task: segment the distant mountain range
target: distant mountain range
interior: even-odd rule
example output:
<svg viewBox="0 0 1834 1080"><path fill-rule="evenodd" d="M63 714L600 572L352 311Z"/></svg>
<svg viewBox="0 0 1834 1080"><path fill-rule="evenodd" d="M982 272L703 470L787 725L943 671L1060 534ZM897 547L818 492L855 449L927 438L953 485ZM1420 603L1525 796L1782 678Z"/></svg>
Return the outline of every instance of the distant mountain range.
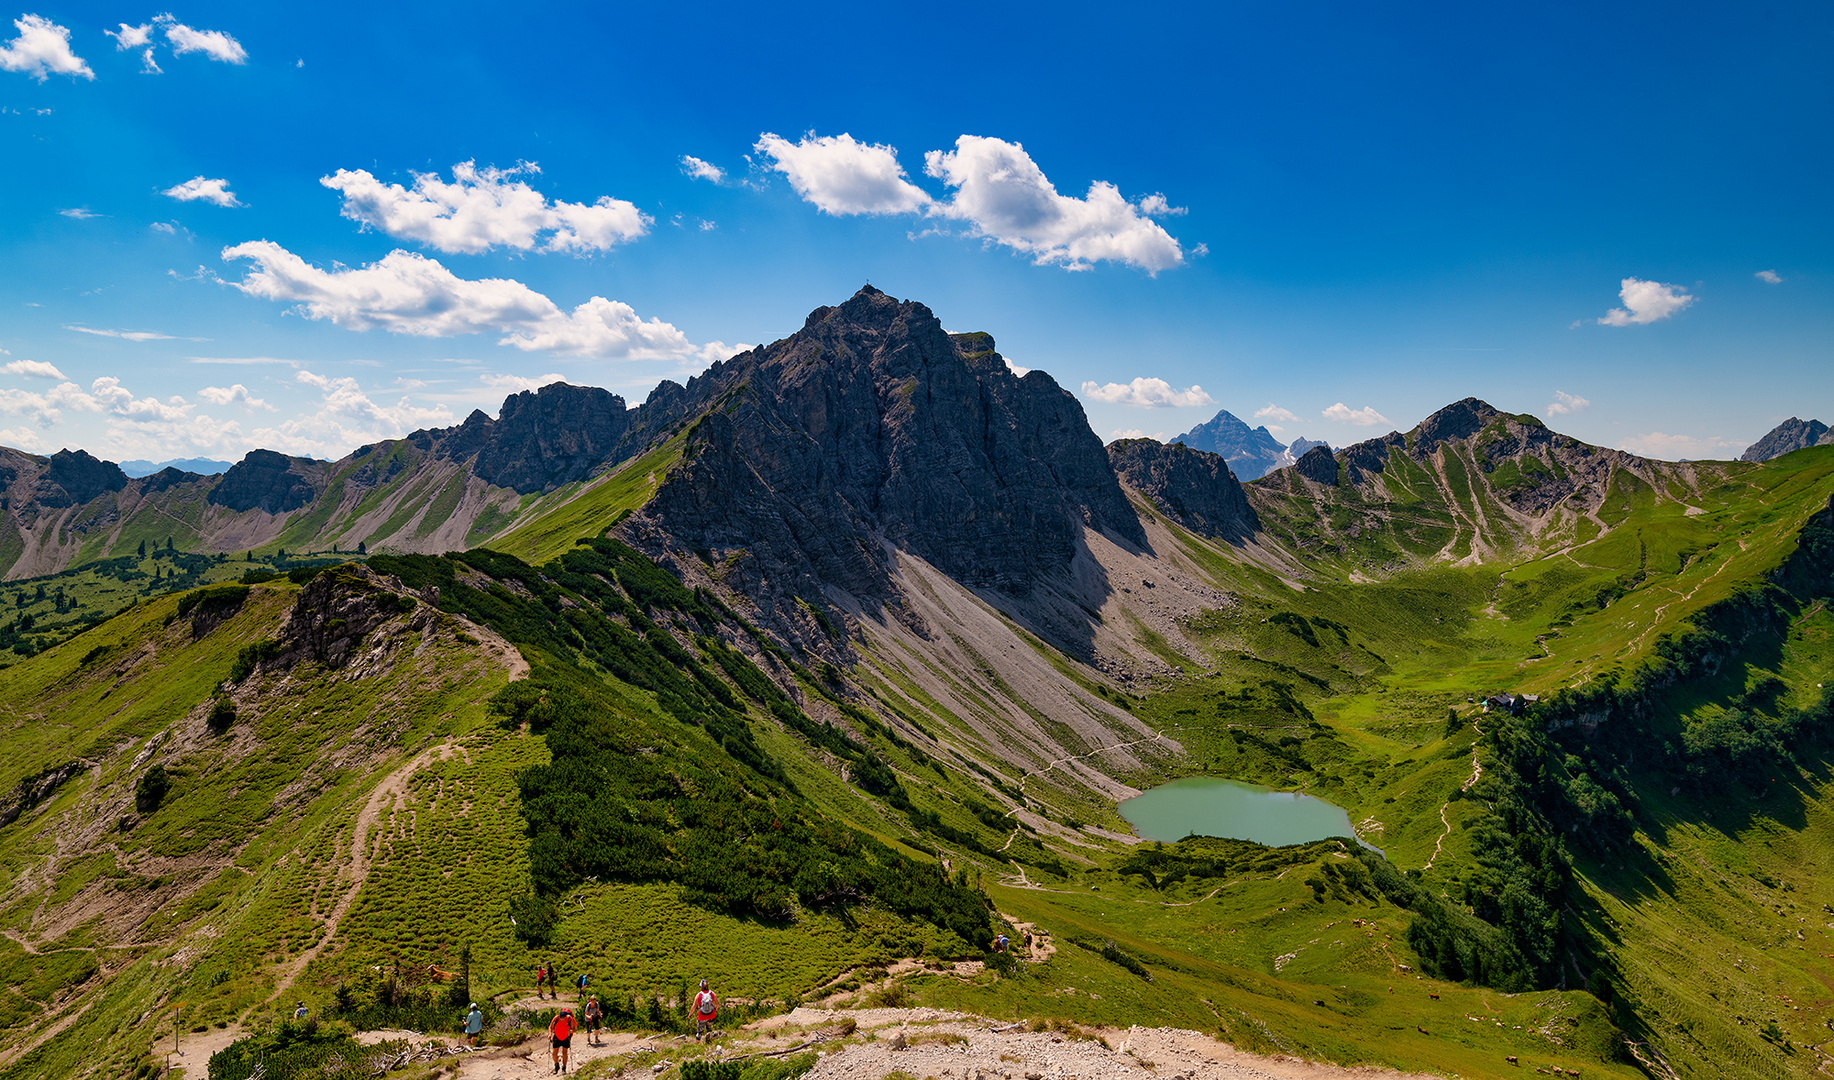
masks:
<svg viewBox="0 0 1834 1080"><path fill-rule="evenodd" d="M123 473L130 478L139 478L151 475L168 468L204 475L215 475L224 473L232 466L232 462L203 458L172 459L156 463L142 459L121 462L120 467Z"/></svg>

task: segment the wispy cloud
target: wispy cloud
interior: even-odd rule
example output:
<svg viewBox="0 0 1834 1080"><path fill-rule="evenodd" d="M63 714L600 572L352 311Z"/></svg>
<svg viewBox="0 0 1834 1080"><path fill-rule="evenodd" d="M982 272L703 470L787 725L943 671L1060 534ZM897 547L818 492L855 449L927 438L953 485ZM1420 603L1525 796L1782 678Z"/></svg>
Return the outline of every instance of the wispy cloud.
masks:
<svg viewBox="0 0 1834 1080"><path fill-rule="evenodd" d="M1085 397L1106 403L1145 408L1206 406L1216 403L1198 384L1183 390L1176 389L1163 379L1150 377L1137 377L1127 384L1111 383L1100 385L1092 381L1083 382L1081 389Z"/></svg>
<svg viewBox="0 0 1834 1080"><path fill-rule="evenodd" d="M65 208L58 210L59 215L78 220L86 220L105 216L92 211L88 207Z"/></svg>
<svg viewBox="0 0 1834 1080"><path fill-rule="evenodd" d="M1545 407L1546 415L1553 416L1574 414L1584 410L1590 406L1591 402L1585 398L1556 389L1554 393L1555 400Z"/></svg>
<svg viewBox="0 0 1834 1080"><path fill-rule="evenodd" d="M1745 444L1716 436L1697 436L1669 434L1656 431L1627 437L1621 444L1621 448L1641 456L1669 460L1730 460L1743 451Z"/></svg>
<svg viewBox="0 0 1834 1080"><path fill-rule="evenodd" d="M70 45L70 30L36 14L24 14L13 21L19 35L0 47L0 71L24 73L42 83L53 73L94 80L94 74L86 62L72 52Z"/></svg>
<svg viewBox="0 0 1834 1080"><path fill-rule="evenodd" d="M191 340L195 341L208 340L201 338L177 338L171 335L148 331L129 331L91 328L77 325L65 325L63 329L87 334L139 342L154 340Z"/></svg>
<svg viewBox="0 0 1834 1080"><path fill-rule="evenodd" d="M342 216L397 238L418 241L443 252L477 254L499 247L556 252L600 252L647 234L652 219L628 201L602 196L592 204L551 201L518 177L541 172L535 163L522 163L508 169L478 168L473 160L454 165L450 184L434 173L416 174L412 187L383 183L365 170L342 170L320 179L322 185L343 194Z"/></svg>
<svg viewBox="0 0 1834 1080"><path fill-rule="evenodd" d="M1289 410L1270 402L1266 407L1258 409L1252 414L1254 418L1267 420L1289 422L1297 422L1302 418Z"/></svg>
<svg viewBox="0 0 1834 1080"><path fill-rule="evenodd" d="M228 188L228 181L224 179L211 179L198 175L192 179L164 190L163 195L184 202L201 201L227 208L244 206Z"/></svg>
<svg viewBox="0 0 1834 1080"><path fill-rule="evenodd" d="M553 383L567 381L565 375L558 373L550 373L533 377L509 374L482 374L479 382L488 387L513 393L534 390Z"/></svg>
<svg viewBox="0 0 1834 1080"><path fill-rule="evenodd" d="M1393 425L1390 420L1369 406L1353 411L1342 401L1323 410L1321 415L1328 420L1358 426Z"/></svg>
<svg viewBox="0 0 1834 1080"><path fill-rule="evenodd" d="M153 21L162 27L174 54L181 55L193 52L202 52L212 60L237 65L246 64L247 53L237 40L225 32L212 30L198 30L176 21L171 14L162 14Z"/></svg>
<svg viewBox="0 0 1834 1080"><path fill-rule="evenodd" d="M1623 326L1649 323L1670 317L1692 304L1697 299L1679 286L1627 277L1621 281L1620 297L1625 306L1612 309L1596 320L1600 325Z"/></svg>
<svg viewBox="0 0 1834 1080"><path fill-rule="evenodd" d="M705 180L718 184L726 183L727 176L725 170L699 158L684 154L680 160L683 172L691 178Z"/></svg>
<svg viewBox="0 0 1834 1080"><path fill-rule="evenodd" d="M1781 284L1785 279L1774 270L1762 270L1753 274L1757 279L1768 284Z"/></svg>

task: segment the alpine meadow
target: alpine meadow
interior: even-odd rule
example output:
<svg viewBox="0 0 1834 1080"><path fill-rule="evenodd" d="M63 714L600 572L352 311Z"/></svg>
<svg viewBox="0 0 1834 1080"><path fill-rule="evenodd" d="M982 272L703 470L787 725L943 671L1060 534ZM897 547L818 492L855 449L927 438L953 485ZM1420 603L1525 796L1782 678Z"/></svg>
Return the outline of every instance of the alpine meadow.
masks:
<svg viewBox="0 0 1834 1080"><path fill-rule="evenodd" d="M359 1075L362 1030L456 1032L467 1000L488 998L508 1046L539 1019L526 999L537 963L588 977L615 1027L666 1031L690 980L708 976L754 1016L893 1004L1012 1021L1204 1031L1245 1052L1460 1075L1500 1075L1509 1060L1586 1074L1786 1075L1817 1070L1834 905L1833 727L1834 447L1811 447L1762 462L1665 463L1590 445L1468 398L1409 430L1304 458L1244 486L1214 454L1137 438L1100 446L1073 399L1042 372L1014 375L986 333L947 335L927 308L866 288L785 339L741 354L633 409L603 392L554 383L461 424L370 446L332 464L253 454L223 475L127 480L101 462L96 492L68 491L74 459L13 454L8 521L16 566L67 553L56 573L13 577L4 825L7 1076L147 1074L173 1041L217 1039L207 1074ZM1316 795L1347 810L1355 835L1274 848L1235 838L1140 842L1117 803L1167 779L1218 775ZM251 476L297 505L238 507ZM188 526L140 557L152 518ZM994 950L1031 929L1031 952Z"/></svg>
<svg viewBox="0 0 1834 1080"><path fill-rule="evenodd" d="M0 13L0 1042L0 1080L1531 1080L1778 1080L1834 1074L1834 205L1834 8L1792 0L1741 9L1563 4L1459 10L1224 3L839 5L323 4L301 9L202 0L136 11L61 0Z"/></svg>

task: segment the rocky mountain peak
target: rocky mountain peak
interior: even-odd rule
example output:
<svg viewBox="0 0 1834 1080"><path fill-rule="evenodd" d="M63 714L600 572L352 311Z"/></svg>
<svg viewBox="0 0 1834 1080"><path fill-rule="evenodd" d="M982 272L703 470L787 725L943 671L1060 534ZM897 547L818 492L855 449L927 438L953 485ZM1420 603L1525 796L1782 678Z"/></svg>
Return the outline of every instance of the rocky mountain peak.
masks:
<svg viewBox="0 0 1834 1080"><path fill-rule="evenodd" d="M1761 462L1810 446L1834 442L1830 437L1830 427L1818 420L1804 420L1792 416L1749 447L1739 458L1744 462Z"/></svg>
<svg viewBox="0 0 1834 1080"><path fill-rule="evenodd" d="M524 391L507 397L494 423L475 411L460 430L453 456L465 456L473 443L477 446L476 474L489 482L524 494L546 491L588 475L592 469L613 456L633 422L623 398L604 389L556 382L532 391Z"/></svg>
<svg viewBox="0 0 1834 1080"><path fill-rule="evenodd" d="M1198 450L1216 454L1228 461L1230 469L1239 479L1252 480L1293 462L1286 446L1275 439L1265 426L1253 428L1226 410L1218 412L1212 419L1171 440Z"/></svg>
<svg viewBox="0 0 1834 1080"><path fill-rule="evenodd" d="M811 596L832 585L865 599L887 597L892 589L891 549L907 550L969 585L1026 594L1042 576L1067 569L1085 524L1138 544L1145 536L1078 401L1041 371L1016 377L985 334L949 335L927 306L892 298L870 285L837 307L817 308L798 334L725 361L689 383L685 394L703 411L682 463L628 528L634 537L651 528L691 550L742 551L739 586L751 593Z"/></svg>
<svg viewBox="0 0 1834 1080"><path fill-rule="evenodd" d="M271 450L255 449L226 471L207 497L208 502L238 512L259 509L271 514L285 513L305 505L317 497L316 486L308 474L314 463L307 459L296 459Z"/></svg>
<svg viewBox="0 0 1834 1080"><path fill-rule="evenodd" d="M1488 403L1474 397L1469 397L1438 410L1420 423L1413 431L1416 453L1428 455L1441 443L1449 440L1470 438L1502 414Z"/></svg>
<svg viewBox="0 0 1834 1080"><path fill-rule="evenodd" d="M106 492L119 492L127 486L128 478L116 464L94 458L87 451L63 449L51 456L44 473L39 480L36 495L40 504L47 507L64 507L84 503Z"/></svg>

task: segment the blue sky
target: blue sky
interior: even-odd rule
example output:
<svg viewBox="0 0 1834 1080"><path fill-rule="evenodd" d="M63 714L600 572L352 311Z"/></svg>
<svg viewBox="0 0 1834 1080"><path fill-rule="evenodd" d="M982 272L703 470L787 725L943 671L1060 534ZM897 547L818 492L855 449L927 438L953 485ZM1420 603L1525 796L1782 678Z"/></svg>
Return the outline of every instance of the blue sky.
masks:
<svg viewBox="0 0 1834 1080"><path fill-rule="evenodd" d="M1825 5L1436 5L1377 12L1364 5L1015 6L753 5L77 5L28 3L0 18L0 443L44 453L69 445L112 458L236 457L255 445L334 458L367 441L454 422L554 373L641 399L661 377L684 378L734 347L787 336L813 306L841 301L865 282L929 305L952 330L989 330L1014 364L1047 370L1082 401L1098 434L1177 434L1221 409L1338 446L1412 424L1443 404L1472 394L1594 442L1664 457L1731 457L1787 415L1834 419L1834 273L1828 177L1834 174L1834 10Z"/></svg>

